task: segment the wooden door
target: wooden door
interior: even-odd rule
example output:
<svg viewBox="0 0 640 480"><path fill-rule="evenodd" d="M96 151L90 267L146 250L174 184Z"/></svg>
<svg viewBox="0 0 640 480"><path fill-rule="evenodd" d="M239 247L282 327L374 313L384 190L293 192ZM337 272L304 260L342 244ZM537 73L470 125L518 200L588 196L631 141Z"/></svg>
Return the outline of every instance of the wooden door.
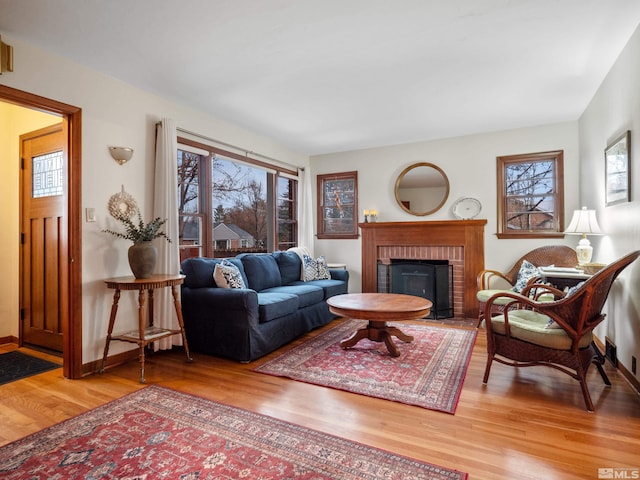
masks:
<svg viewBox="0 0 640 480"><path fill-rule="evenodd" d="M68 314L68 281L67 174L66 124L62 123L20 136L21 171L21 267L20 344L27 344L60 352L63 352L63 330L64 320Z"/></svg>

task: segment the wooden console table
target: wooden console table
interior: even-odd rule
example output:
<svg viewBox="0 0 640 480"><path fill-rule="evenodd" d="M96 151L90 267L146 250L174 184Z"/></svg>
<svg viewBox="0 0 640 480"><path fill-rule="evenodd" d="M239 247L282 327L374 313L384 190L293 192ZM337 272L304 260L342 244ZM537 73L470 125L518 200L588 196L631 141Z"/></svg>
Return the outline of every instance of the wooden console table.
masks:
<svg viewBox="0 0 640 480"><path fill-rule="evenodd" d="M145 353L145 346L166 337L178 334L182 335L187 361L192 362L184 329L184 325L178 288L184 281L185 275L174 275L158 274L146 279L137 279L131 276L112 278L104 280L108 288L115 289L109 322L108 331L100 373L104 372L110 344L112 340L116 340L138 344L139 348L140 376L140 383L145 383L144 373ZM176 312L179 325L179 329L166 329L153 326L153 295L154 289L171 287ZM138 329L116 335L112 335L116 317L121 290L138 290Z"/></svg>

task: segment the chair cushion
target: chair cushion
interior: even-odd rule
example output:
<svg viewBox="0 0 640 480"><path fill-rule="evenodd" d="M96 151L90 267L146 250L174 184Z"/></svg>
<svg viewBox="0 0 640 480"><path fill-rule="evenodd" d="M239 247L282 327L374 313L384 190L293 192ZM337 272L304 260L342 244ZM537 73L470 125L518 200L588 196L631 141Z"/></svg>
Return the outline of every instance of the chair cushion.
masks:
<svg viewBox="0 0 640 480"><path fill-rule="evenodd" d="M477 292L477 297L478 301L485 303L487 302L489 298L498 293L511 292L511 290L499 289L492 290L491 288L487 290L481 290ZM499 305L504 305L509 302L514 300L513 298L505 297L499 297L492 303Z"/></svg>
<svg viewBox="0 0 640 480"><path fill-rule="evenodd" d="M548 316L529 310L511 310L508 315L511 334L512 337L544 347L560 350L571 350L571 339L563 329L552 329L546 328L550 318ZM505 334L504 314L491 318L491 323L494 332L503 335ZM579 340L579 347L582 348L589 346L592 340L592 333L587 333Z"/></svg>

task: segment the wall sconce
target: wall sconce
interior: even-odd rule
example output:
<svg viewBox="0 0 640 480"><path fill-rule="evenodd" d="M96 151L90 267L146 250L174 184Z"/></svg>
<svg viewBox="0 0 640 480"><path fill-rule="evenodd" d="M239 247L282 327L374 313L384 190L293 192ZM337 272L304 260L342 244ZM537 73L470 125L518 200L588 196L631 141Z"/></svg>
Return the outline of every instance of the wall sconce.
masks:
<svg viewBox="0 0 640 480"><path fill-rule="evenodd" d="M587 207L582 207L582 210L575 210L569 226L563 233L573 235L583 235L576 248L576 252L580 266L591 262L593 250L586 235L600 235L604 234L600 228L596 218L596 214L595 210L587 210Z"/></svg>
<svg viewBox="0 0 640 480"><path fill-rule="evenodd" d="M123 165L131 159L133 153L133 149L125 147L109 147L109 150L112 157L119 165Z"/></svg>

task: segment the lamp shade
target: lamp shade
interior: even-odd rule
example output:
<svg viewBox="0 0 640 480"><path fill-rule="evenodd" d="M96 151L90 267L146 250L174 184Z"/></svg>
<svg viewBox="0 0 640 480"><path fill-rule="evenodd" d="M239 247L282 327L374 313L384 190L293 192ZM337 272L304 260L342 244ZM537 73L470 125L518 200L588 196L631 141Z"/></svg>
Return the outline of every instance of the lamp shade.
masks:
<svg viewBox="0 0 640 480"><path fill-rule="evenodd" d="M596 218L596 210L589 210L585 207L581 207L583 209L574 211L571 221L564 233L566 234L581 235L600 235L604 234L599 225Z"/></svg>

